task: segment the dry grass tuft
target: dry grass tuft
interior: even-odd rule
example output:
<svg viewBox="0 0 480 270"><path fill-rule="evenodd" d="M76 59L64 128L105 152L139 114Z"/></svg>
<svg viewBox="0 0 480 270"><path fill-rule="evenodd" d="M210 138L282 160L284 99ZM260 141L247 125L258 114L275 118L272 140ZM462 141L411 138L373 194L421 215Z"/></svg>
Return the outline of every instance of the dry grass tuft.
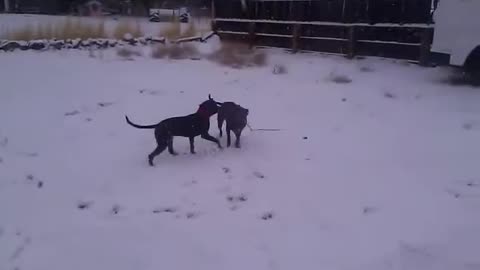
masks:
<svg viewBox="0 0 480 270"><path fill-rule="evenodd" d="M279 64L276 64L273 69L273 74L279 75L284 74L288 73L287 72L287 68L283 65Z"/></svg>
<svg viewBox="0 0 480 270"><path fill-rule="evenodd" d="M137 57L142 56L142 53L139 51L132 48L126 47L124 47L117 50L117 55L123 58L128 59L133 59L133 57Z"/></svg>
<svg viewBox="0 0 480 270"><path fill-rule="evenodd" d="M2 37L7 39L16 40L22 40L26 41L40 39L53 39L53 38L66 40L67 39L74 39L79 38L83 39L94 38L106 38L107 36L105 28L105 21L101 20L95 23L87 23L83 22L79 19L74 20L72 17L67 17L64 22L54 26L51 24L39 24L35 27L31 25L27 25L15 31L2 30L3 34Z"/></svg>
<svg viewBox="0 0 480 270"><path fill-rule="evenodd" d="M134 26L130 20L123 19L125 20L120 20L118 24L116 26L114 31L113 36L116 39L123 39L127 33L131 35L135 38L143 36L143 31L142 33L141 27L138 21L135 22Z"/></svg>
<svg viewBox="0 0 480 270"><path fill-rule="evenodd" d="M352 82L352 79L346 75L340 74L336 74L332 72L333 73L330 73L328 80L335 83L340 84L347 84Z"/></svg>
<svg viewBox="0 0 480 270"><path fill-rule="evenodd" d="M196 25L193 20L191 20L188 25L188 28L182 33L181 33L180 37L183 38L196 36L198 33Z"/></svg>
<svg viewBox="0 0 480 270"><path fill-rule="evenodd" d="M262 66L266 65L267 59L267 55L263 52L256 52L250 49L248 45L240 42L224 42L219 50L209 56L210 60L214 61L222 65L228 66L234 68L242 68L248 66Z"/></svg>
<svg viewBox="0 0 480 270"><path fill-rule="evenodd" d="M161 59L166 58L178 60L185 59L197 58L199 53L195 46L191 44L185 43L179 43L181 44L176 44L158 45L153 48L151 54L152 58Z"/></svg>
<svg viewBox="0 0 480 270"><path fill-rule="evenodd" d="M254 65L259 66L265 66L267 63L267 56L265 52L258 52L256 53L255 53L252 59ZM286 68L284 66L285 70L286 72Z"/></svg>

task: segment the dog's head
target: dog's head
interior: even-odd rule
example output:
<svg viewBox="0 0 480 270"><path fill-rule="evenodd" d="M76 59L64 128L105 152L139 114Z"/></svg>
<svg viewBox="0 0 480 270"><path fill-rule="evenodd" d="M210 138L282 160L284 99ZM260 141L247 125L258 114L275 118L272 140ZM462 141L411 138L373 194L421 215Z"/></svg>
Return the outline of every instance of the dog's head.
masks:
<svg viewBox="0 0 480 270"><path fill-rule="evenodd" d="M218 102L217 102L212 98L210 94L209 94L208 98L209 99L200 104L199 109L200 111L204 112L210 116L211 116L217 113L218 111Z"/></svg>
<svg viewBox="0 0 480 270"><path fill-rule="evenodd" d="M247 123L247 117L249 113L249 110L239 105L237 105L237 109L235 111L235 116L239 122L240 122L244 125L248 124Z"/></svg>

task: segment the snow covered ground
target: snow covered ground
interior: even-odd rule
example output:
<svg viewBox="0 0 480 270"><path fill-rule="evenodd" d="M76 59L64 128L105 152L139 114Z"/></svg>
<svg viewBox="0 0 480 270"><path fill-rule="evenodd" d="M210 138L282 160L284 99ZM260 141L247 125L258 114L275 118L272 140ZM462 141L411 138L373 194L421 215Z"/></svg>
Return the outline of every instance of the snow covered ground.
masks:
<svg viewBox="0 0 480 270"><path fill-rule="evenodd" d="M129 270L180 269L310 269L373 270L396 269L423 270L480 269L480 174L478 164L480 157L480 90L465 86L455 87L440 81L448 74L444 69L425 69L399 61L372 59L350 61L339 57L310 54L289 54L269 49L268 66L234 69L205 60L157 60L144 55L131 61L121 60L113 50L92 57L85 51L0 53L0 270L102 269ZM253 128L276 128L282 131L244 131L243 148L218 150L213 143L196 138L197 155L188 154L188 139L175 137L174 146L181 155L174 157L165 152L155 159L156 167L148 167L146 156L155 146L153 131L135 129L125 123L124 115L141 124L155 123L165 118L192 113L210 92L218 101L235 101L250 110L249 121ZM286 66L287 74L272 74L274 64ZM344 76L351 83L335 83L333 79ZM210 133L217 136L214 116Z"/></svg>

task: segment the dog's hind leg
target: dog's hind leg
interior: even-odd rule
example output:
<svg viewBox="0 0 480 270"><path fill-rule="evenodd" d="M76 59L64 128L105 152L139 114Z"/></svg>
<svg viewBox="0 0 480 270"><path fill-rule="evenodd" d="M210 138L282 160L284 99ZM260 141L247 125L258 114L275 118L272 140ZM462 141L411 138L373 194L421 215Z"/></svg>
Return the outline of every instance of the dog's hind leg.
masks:
<svg viewBox="0 0 480 270"><path fill-rule="evenodd" d="M235 147L238 148L240 148L240 141L241 131L235 130L233 131L236 137Z"/></svg>
<svg viewBox="0 0 480 270"><path fill-rule="evenodd" d="M220 132L219 136L222 137L223 135L222 127L223 125L224 119L223 115L219 115L221 114L217 115L217 117L218 127Z"/></svg>
<svg viewBox="0 0 480 270"><path fill-rule="evenodd" d="M190 150L191 154L196 154L194 147L194 137L189 137L190 146Z"/></svg>
<svg viewBox="0 0 480 270"><path fill-rule="evenodd" d="M231 143L231 130L229 125L227 121L226 129L227 137L227 147L230 147Z"/></svg>
<svg viewBox="0 0 480 270"><path fill-rule="evenodd" d="M168 150L170 154L175 156L179 154L175 152L173 148L173 137L170 137L168 140Z"/></svg>
<svg viewBox="0 0 480 270"><path fill-rule="evenodd" d="M165 143L159 143L155 150L152 153L148 155L148 161L150 166L154 166L153 161L154 158L158 155L162 153L167 147L167 143L163 142Z"/></svg>
<svg viewBox="0 0 480 270"><path fill-rule="evenodd" d="M205 133L201 135L202 138L209 141L213 142L217 144L219 148L223 148L222 147L219 141L219 140L212 136L207 133Z"/></svg>

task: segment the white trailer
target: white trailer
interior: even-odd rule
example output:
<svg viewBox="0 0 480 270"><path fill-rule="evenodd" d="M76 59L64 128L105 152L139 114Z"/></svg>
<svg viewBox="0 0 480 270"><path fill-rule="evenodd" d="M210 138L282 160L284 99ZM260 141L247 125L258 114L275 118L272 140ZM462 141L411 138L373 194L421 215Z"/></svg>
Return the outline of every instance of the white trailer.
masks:
<svg viewBox="0 0 480 270"><path fill-rule="evenodd" d="M432 60L439 63L442 62L454 66L462 67L468 72L476 75L480 75L480 0L440 0L434 15L435 28L434 29L434 36L431 50L432 54Z"/></svg>

